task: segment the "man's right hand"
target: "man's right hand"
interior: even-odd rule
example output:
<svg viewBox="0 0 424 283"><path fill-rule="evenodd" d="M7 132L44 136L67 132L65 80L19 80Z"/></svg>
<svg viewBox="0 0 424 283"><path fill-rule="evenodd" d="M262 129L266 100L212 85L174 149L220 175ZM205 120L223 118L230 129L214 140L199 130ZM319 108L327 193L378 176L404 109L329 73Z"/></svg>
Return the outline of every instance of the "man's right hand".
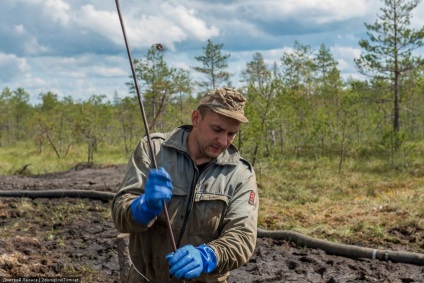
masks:
<svg viewBox="0 0 424 283"><path fill-rule="evenodd" d="M158 210L158 209L162 210L162 201L166 202L170 200L172 196L172 188L173 190L171 179L169 173L163 168L161 167L157 169L151 169L147 180L145 186L145 199L146 203L151 209Z"/></svg>
<svg viewBox="0 0 424 283"><path fill-rule="evenodd" d="M172 196L172 183L169 175L164 168L159 168L157 169L151 169L145 185L145 194L143 194L134 200L133 201L130 208L133 216L136 221L143 225L147 224L163 210L162 203L164 201L166 202L170 200Z"/></svg>

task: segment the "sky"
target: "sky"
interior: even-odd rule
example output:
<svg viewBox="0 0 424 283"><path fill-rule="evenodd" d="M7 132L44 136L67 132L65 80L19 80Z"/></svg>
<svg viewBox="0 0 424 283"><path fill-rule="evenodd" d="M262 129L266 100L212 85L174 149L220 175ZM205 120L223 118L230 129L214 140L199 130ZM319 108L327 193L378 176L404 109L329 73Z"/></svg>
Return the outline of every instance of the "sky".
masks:
<svg viewBox="0 0 424 283"><path fill-rule="evenodd" d="M197 76L191 67L202 65L193 57L203 55L202 49L209 39L215 44L223 44L221 53L230 54L228 71L234 74L232 78L233 87L240 84L240 74L255 52L261 52L267 64L280 63L281 57L293 48L295 40L316 50L323 44L330 50L344 78L359 78L353 60L362 53L358 43L360 39L368 39L364 23L373 24L383 4L380 0L186 0L143 0L119 0L120 7L133 58L141 58L153 44L160 43L166 47L164 58L169 66L191 70L195 80ZM131 81L131 70L119 21L115 0L0 0L0 90L23 88L30 94L30 102L37 105L41 93L53 92L61 99L69 95L76 101L85 101L92 95L104 95L112 101L115 94L121 97L130 95L125 83ZM413 13L411 26L418 28L424 25L424 4L420 3Z"/></svg>

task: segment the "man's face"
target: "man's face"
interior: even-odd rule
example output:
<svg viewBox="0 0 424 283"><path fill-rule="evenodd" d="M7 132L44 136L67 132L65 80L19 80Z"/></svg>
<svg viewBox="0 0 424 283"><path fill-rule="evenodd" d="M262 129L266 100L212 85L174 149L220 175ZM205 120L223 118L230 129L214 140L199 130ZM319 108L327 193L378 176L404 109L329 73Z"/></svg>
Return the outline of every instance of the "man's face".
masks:
<svg viewBox="0 0 424 283"><path fill-rule="evenodd" d="M197 151L196 155L200 158L215 158L229 147L236 137L236 134L239 130L241 122L236 120L216 113L208 109L206 109L204 116L197 110L194 111L192 115L193 130L195 145Z"/></svg>

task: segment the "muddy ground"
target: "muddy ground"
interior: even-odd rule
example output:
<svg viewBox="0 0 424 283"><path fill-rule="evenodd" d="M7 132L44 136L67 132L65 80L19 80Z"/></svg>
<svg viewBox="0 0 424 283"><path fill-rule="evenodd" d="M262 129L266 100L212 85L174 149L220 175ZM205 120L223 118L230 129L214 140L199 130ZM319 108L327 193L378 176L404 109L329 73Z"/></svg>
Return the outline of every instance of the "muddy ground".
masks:
<svg viewBox="0 0 424 283"><path fill-rule="evenodd" d="M81 277L83 282L119 282L119 266L115 239L118 234L110 220L110 203L97 200L68 198L52 199L0 198L0 277ZM392 282L424 282L424 266L365 259L353 259L326 254L324 251L299 247L290 242L260 238L254 255L248 263L238 270L232 272L229 282ZM0 190L59 190L82 189L115 192L124 173L125 167L120 166L98 169L91 169L82 166L68 172L35 176L0 176ZM408 251L408 247L388 247Z"/></svg>

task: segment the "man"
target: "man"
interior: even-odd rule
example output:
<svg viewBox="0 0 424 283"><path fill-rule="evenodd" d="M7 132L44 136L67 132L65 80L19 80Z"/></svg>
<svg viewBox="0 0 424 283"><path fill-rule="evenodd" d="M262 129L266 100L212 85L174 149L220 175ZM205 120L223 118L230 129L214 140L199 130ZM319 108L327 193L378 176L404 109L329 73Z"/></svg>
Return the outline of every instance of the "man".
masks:
<svg viewBox="0 0 424 283"><path fill-rule="evenodd" d="M112 205L113 220L118 230L123 233L130 233L129 244L129 252L132 263L127 282L167 282L171 276L173 282L180 282L184 279L194 279L189 282L226 282L231 270L238 268L248 261L252 254L256 245L257 219L259 202L255 174L251 165L240 157L239 153L232 143L242 123L248 122L243 111L246 100L240 93L230 88L220 88L208 92L201 98L199 106L192 114L192 126L182 126L169 133L151 135L154 152L159 168L152 169L148 142L145 138L138 144L129 161L127 172ZM176 240L177 252L173 252L166 219L162 205L164 200L166 203L172 230Z"/></svg>

